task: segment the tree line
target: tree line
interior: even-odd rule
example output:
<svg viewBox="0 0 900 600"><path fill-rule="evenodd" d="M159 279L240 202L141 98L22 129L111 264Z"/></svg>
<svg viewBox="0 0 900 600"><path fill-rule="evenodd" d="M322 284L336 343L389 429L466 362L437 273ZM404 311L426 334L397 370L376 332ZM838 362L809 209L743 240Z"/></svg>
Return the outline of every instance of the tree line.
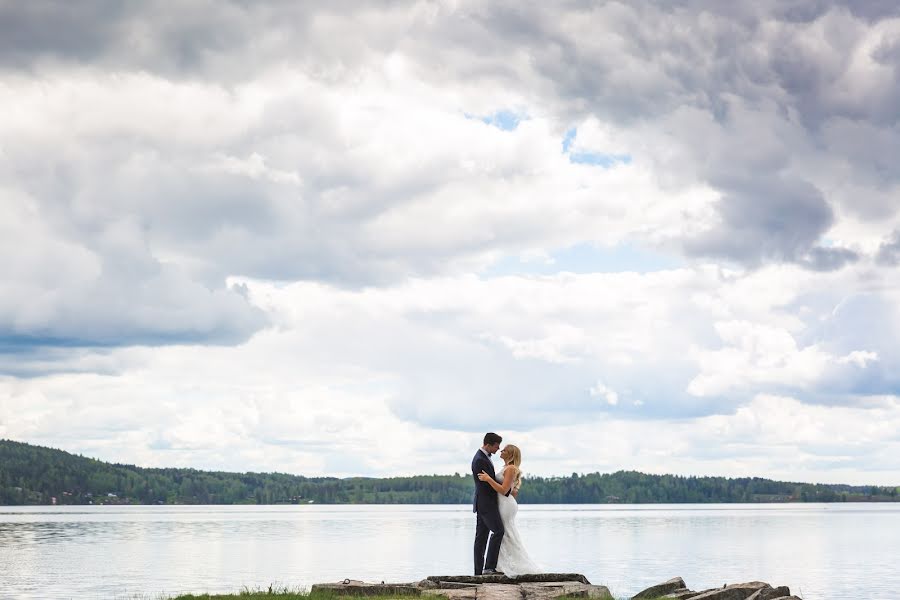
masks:
<svg viewBox="0 0 900 600"><path fill-rule="evenodd" d="M471 502L474 485L471 474L434 475L382 478L355 478L309 477L279 473L232 473L173 468L158 469L108 463L58 450L0 439L0 505L97 504L343 504L358 503L381 504L458 504ZM897 501L898 487L837 485L783 482L760 478L738 478L653 475L630 471L614 473L573 474L560 477L525 477L519 497L519 502L546 504L643 503L825 502L856 501Z"/></svg>

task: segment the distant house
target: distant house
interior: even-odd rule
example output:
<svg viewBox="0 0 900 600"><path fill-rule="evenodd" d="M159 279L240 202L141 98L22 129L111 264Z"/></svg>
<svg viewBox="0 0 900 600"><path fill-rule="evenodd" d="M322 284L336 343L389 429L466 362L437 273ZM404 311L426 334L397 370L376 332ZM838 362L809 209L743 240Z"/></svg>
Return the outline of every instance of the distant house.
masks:
<svg viewBox="0 0 900 600"><path fill-rule="evenodd" d="M107 497L112 498L117 498L117 495L113 493L109 493L108 492Z"/></svg>

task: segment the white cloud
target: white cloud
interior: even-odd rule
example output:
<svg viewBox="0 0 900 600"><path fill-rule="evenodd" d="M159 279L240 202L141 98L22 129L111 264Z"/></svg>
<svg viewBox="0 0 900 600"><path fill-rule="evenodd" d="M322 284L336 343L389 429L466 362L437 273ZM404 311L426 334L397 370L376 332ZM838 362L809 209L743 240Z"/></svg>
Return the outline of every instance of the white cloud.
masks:
<svg viewBox="0 0 900 600"><path fill-rule="evenodd" d="M846 355L839 358L838 363L847 364L849 363L862 368L865 368L869 362L876 361L878 360L878 356L877 352L853 351Z"/></svg>
<svg viewBox="0 0 900 600"><path fill-rule="evenodd" d="M893 424L900 383L900 294L895 275L900 180L897 77L900 19L884 7L841 2L788 7L776 2L673 8L647 2L517 7L462 1L366 7L225 3L214 11L144 3L99 16L92 3L47 12L16 5L0 9L13 34L0 40L0 254L0 433L136 462L340 474L450 469L486 429L502 427L524 440L537 469L595 470L620 468L856 479L853 468L887 479L894 441L867 418ZM606 272L589 261L626 248L653 250L681 268ZM525 264L550 275L492 276L492 268L518 256ZM579 246L593 249L574 274L553 258ZM844 419L857 437L838 435Z"/></svg>
<svg viewBox="0 0 900 600"><path fill-rule="evenodd" d="M715 328L723 342L724 348L717 350L696 351L696 357L702 372L689 383L688 392L700 396L723 394L734 388L746 388L765 384L778 383L804 388L816 381L831 363L844 362L829 355L814 344L803 348L798 348L795 340L786 330L744 322L716 322Z"/></svg>
<svg viewBox="0 0 900 600"><path fill-rule="evenodd" d="M611 406L617 405L619 400L617 392L616 392L605 385L601 382L597 382L589 391L591 396L597 396L602 398Z"/></svg>

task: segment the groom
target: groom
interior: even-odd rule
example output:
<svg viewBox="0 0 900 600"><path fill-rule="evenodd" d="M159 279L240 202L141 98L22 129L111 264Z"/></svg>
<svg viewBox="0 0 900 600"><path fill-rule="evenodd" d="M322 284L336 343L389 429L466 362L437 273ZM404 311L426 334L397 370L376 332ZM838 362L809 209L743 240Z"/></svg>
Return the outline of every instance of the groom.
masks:
<svg viewBox="0 0 900 600"><path fill-rule="evenodd" d="M473 510L477 515L477 519L474 549L474 559L475 575L501 574L496 570L500 547L504 534L504 527L499 513L497 492L487 483L478 480L478 474L484 471L494 478L495 472L490 456L499 450L502 439L498 434L491 432L485 434L482 447L477 451L472 461L472 471L476 487L473 502ZM491 541L488 545L489 533Z"/></svg>

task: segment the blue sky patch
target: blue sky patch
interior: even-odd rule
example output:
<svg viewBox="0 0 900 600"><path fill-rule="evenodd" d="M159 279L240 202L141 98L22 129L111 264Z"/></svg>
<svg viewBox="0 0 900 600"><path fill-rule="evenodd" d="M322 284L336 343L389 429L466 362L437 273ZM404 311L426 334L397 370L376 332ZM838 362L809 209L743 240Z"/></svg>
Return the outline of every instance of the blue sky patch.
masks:
<svg viewBox="0 0 900 600"><path fill-rule="evenodd" d="M465 113L466 119L476 119L495 127L504 131L512 131L516 129L521 121L527 118L523 115L512 111L504 109L489 115L484 116Z"/></svg>
<svg viewBox="0 0 900 600"><path fill-rule="evenodd" d="M578 152L571 152L571 146L577 136L577 128L573 127L566 131L562 143L562 149L563 153L568 155L569 161L573 163L600 166L604 168L609 168L617 164L630 164L632 161L632 156L625 154L609 154L597 152L582 151Z"/></svg>
<svg viewBox="0 0 900 600"><path fill-rule="evenodd" d="M588 152L569 153L569 160L573 163L595 165L607 168L614 166L616 164L630 164L632 159L630 155L619 155Z"/></svg>

